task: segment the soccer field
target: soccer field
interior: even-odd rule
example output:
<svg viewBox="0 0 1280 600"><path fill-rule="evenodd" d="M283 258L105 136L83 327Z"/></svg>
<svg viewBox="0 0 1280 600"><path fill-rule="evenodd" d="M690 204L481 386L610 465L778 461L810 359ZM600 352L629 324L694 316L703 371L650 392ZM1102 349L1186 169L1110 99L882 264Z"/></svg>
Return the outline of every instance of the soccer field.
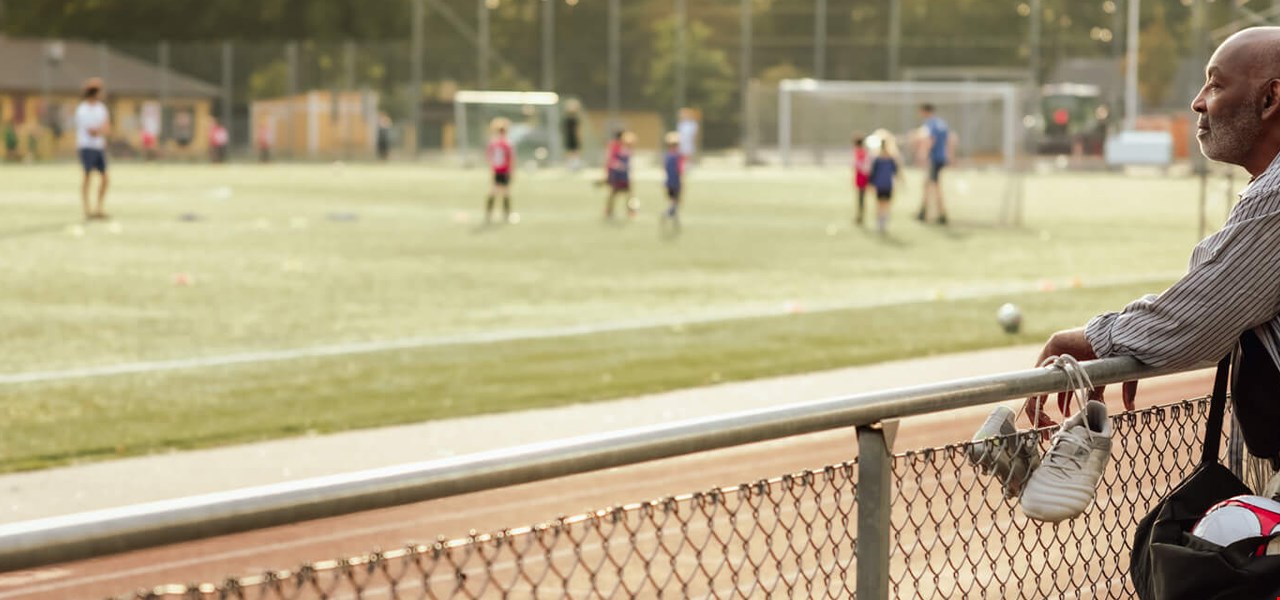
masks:
<svg viewBox="0 0 1280 600"><path fill-rule="evenodd" d="M636 180L643 213L635 221L607 224L600 219L603 191L590 185L597 173L518 172L514 193L520 224L479 227L486 173L404 165L121 165L114 168L109 223L80 224L75 166L45 165L0 167L4 290L0 311L7 343L0 350L0 471L33 468L79 460L591 400L932 353L1031 341L1168 284L1183 269L1196 237L1197 183L1194 179L1106 174L1046 174L1027 178L1025 227L993 227L1005 179L992 173L947 172L953 227L924 226L909 218L918 204L920 172L908 172L886 239L850 226L851 202L846 170L700 169L689 174L682 236L661 237L656 217L663 204L659 171L641 169ZM1020 335L1003 335L994 322L994 310L1006 300L1021 304L1027 325ZM1223 216L1222 187L1215 182L1209 211L1217 225Z"/></svg>

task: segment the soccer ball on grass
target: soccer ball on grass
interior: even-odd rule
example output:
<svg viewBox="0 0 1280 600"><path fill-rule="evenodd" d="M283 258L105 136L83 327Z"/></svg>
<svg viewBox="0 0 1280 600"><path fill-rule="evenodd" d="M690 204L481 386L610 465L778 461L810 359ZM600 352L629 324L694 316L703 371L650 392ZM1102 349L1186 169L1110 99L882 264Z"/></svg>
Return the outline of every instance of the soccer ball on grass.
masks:
<svg viewBox="0 0 1280 600"><path fill-rule="evenodd" d="M1015 305L1011 303L1005 303L998 309L996 317L997 321L1006 333L1010 334L1014 334L1020 331L1022 320L1022 315L1020 309Z"/></svg>

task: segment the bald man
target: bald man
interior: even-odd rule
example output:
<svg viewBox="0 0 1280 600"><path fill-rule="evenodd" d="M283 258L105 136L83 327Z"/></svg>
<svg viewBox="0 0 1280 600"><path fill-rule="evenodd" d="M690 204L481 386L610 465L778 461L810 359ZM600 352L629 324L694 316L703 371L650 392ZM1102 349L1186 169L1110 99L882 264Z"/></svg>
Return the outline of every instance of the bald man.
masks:
<svg viewBox="0 0 1280 600"><path fill-rule="evenodd" d="M1203 154L1210 159L1246 168L1252 178L1223 228L1193 249L1188 272L1167 290L1135 300L1120 311L1097 315L1083 327L1054 333L1043 348L1035 364L1042 365L1047 357L1067 355L1080 360L1127 355L1153 367L1183 368L1211 364L1233 350L1238 342L1267 348L1252 353L1265 367L1250 369L1252 373L1275 371L1266 367L1280 366L1280 97L1280 27L1261 27L1244 30L1227 39L1214 53L1205 69L1206 82L1190 106L1199 115L1197 137ZM1111 431L1102 402L1088 402L1083 410L1065 421L1020 496L1025 515L1050 522L1076 516L1087 507L1110 454ZM1043 413L1045 396L1029 398L1023 410L1038 427L1056 424ZM1014 429L1012 414L995 414L978 434ZM1125 383L1122 396L1125 409L1132 409L1137 382ZM1255 410L1237 393L1237 414ZM1264 400L1274 405L1275 383ZM1276 433L1264 431L1269 446ZM1093 400L1101 400L1101 388L1093 391Z"/></svg>
<svg viewBox="0 0 1280 600"><path fill-rule="evenodd" d="M1050 356L1066 354L1082 360L1113 356L1132 356L1148 366L1182 368L1212 362L1226 355L1245 331L1254 330L1267 345L1276 363L1280 364L1280 258L1280 98L1280 27L1255 27L1238 32L1223 43L1210 58L1203 87L1190 106L1199 115L1197 137L1202 153L1209 159L1243 167L1252 176L1223 229L1202 241L1192 253L1188 273L1164 292L1135 300L1122 310L1097 315L1086 326L1054 333L1041 351L1037 364ZM1132 408L1135 383L1125 385L1123 397L1125 408ZM1035 403L1027 402L1029 416Z"/></svg>

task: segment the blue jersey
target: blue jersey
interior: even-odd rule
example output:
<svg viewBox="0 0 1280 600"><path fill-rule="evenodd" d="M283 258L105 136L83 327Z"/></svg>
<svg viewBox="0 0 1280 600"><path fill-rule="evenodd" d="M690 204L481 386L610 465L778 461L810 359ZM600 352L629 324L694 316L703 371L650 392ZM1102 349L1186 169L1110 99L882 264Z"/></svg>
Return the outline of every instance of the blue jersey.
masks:
<svg viewBox="0 0 1280 600"><path fill-rule="evenodd" d="M683 157L677 152L668 152L665 157L666 185L668 189L676 190L680 189L682 183Z"/></svg>
<svg viewBox="0 0 1280 600"><path fill-rule="evenodd" d="M872 163L869 179L870 183L879 191L884 192L892 192L894 179L898 169L897 161L892 158L887 156L878 156Z"/></svg>
<svg viewBox="0 0 1280 600"><path fill-rule="evenodd" d="M932 162L940 164L945 164L947 157L947 147L949 135L949 126L944 120L935 115L926 120L925 127L931 137L932 143L929 153L929 157Z"/></svg>

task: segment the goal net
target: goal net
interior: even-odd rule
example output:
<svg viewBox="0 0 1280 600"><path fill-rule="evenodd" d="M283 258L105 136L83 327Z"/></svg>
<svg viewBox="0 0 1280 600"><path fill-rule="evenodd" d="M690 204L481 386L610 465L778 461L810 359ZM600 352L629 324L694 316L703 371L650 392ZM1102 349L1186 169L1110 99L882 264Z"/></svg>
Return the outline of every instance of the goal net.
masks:
<svg viewBox="0 0 1280 600"><path fill-rule="evenodd" d="M852 136L856 131L866 135L883 128L895 135L907 166L923 167L920 105L932 104L955 136L955 166L972 176L943 178L948 201L969 195L996 200L994 219L1002 223L1017 223L1021 221L1023 152L1022 89L1014 83L894 81L826 81L798 79L781 81L776 89L760 88L751 96L753 121L748 139L754 141L747 151L754 161L792 166L801 165L850 165L852 158Z"/></svg>
<svg viewBox="0 0 1280 600"><path fill-rule="evenodd" d="M562 140L559 129L560 123L559 95L550 92L484 91L462 90L454 95L454 148L464 166L485 165L484 151L490 138L490 123L496 118L502 117L511 121L508 136L519 164L534 161L541 164L559 160L562 152Z"/></svg>

